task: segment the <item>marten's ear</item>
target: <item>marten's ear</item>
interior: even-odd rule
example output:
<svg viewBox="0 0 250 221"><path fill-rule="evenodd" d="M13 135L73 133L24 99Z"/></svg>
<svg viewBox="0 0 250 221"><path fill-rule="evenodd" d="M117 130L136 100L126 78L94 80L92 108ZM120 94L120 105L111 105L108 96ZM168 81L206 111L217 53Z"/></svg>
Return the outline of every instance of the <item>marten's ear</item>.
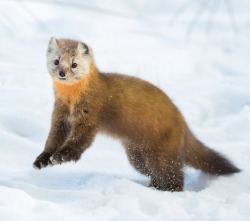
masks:
<svg viewBox="0 0 250 221"><path fill-rule="evenodd" d="M50 53L57 48L58 48L57 39L55 37L51 37L50 41L49 41L47 53Z"/></svg>
<svg viewBox="0 0 250 221"><path fill-rule="evenodd" d="M77 50L81 53L85 55L87 55L91 54L91 48L84 43L83 42L79 42L81 43L78 43Z"/></svg>

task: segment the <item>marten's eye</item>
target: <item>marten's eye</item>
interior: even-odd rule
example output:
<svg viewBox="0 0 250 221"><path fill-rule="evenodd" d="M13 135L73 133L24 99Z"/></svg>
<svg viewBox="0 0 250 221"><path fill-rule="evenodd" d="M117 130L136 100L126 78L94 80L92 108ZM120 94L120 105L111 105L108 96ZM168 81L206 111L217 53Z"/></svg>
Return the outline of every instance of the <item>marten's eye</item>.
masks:
<svg viewBox="0 0 250 221"><path fill-rule="evenodd" d="M60 64L59 63L59 60L55 60L54 63L56 65Z"/></svg>
<svg viewBox="0 0 250 221"><path fill-rule="evenodd" d="M77 66L77 63L73 63L71 67L74 68L78 67Z"/></svg>

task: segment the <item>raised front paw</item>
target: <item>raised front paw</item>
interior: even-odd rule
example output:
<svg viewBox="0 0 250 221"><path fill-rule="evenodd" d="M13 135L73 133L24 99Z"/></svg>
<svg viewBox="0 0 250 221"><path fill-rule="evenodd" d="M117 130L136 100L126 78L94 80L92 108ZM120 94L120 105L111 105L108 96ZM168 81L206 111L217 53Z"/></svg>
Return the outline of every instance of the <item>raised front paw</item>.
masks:
<svg viewBox="0 0 250 221"><path fill-rule="evenodd" d="M36 169L40 169L45 167L49 165L50 164L51 164L50 156L52 155L46 152L42 152L36 159L33 164L33 167Z"/></svg>
<svg viewBox="0 0 250 221"><path fill-rule="evenodd" d="M71 148L64 148L60 150L55 153L50 157L50 160L54 166L56 164L62 164L60 163L71 161L75 161L79 160L79 159L81 155L81 153Z"/></svg>

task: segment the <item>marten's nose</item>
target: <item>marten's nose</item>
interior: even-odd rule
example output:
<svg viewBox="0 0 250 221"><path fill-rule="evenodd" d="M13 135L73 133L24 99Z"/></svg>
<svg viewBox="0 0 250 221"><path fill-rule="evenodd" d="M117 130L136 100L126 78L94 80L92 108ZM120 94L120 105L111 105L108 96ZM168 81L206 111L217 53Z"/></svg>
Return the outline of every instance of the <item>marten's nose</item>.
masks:
<svg viewBox="0 0 250 221"><path fill-rule="evenodd" d="M61 77L65 77L65 72L61 71L59 73L60 78Z"/></svg>

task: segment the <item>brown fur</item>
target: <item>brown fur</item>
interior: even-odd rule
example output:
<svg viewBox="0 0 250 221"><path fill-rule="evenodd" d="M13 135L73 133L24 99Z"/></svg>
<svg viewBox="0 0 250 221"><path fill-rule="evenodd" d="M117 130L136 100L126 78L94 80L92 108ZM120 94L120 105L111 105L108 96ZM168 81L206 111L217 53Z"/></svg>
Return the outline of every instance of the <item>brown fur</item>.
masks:
<svg viewBox="0 0 250 221"><path fill-rule="evenodd" d="M115 74L102 73L97 70L93 62L91 62L89 73L76 83L68 85L54 80L55 102L52 118L51 129L43 152L39 155L34 163L34 167L39 168L45 167L49 164L58 164L68 161L77 161L81 155L91 144L96 134L100 132L113 136L120 139L125 148L130 162L137 170L151 178L150 186L154 187L161 190L176 191L182 191L184 182L182 169L184 164L190 165L207 173L219 175L239 172L239 170L226 159L214 151L206 147L193 136L178 109L162 91L149 83L138 78ZM67 46L76 48L77 43L68 45L61 39L59 43L68 50Z"/></svg>

